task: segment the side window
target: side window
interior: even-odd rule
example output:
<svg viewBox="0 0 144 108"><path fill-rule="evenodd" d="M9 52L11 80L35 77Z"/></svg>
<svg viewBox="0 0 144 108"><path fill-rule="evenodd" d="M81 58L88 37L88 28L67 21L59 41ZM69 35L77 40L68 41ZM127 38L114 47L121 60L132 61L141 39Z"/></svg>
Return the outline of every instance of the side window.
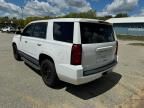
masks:
<svg viewBox="0 0 144 108"><path fill-rule="evenodd" d="M35 26L33 31L33 35L31 36L38 38L44 38L45 40L46 36L47 28L47 23L45 22L41 22L39 23L35 23Z"/></svg>
<svg viewBox="0 0 144 108"><path fill-rule="evenodd" d="M53 36L54 40L56 40L66 42L72 43L73 42L73 38L74 24L73 22L56 22L54 23L53 32Z"/></svg>
<svg viewBox="0 0 144 108"><path fill-rule="evenodd" d="M22 35L25 36L32 36L33 28L34 28L34 24L31 24L27 26L23 31Z"/></svg>

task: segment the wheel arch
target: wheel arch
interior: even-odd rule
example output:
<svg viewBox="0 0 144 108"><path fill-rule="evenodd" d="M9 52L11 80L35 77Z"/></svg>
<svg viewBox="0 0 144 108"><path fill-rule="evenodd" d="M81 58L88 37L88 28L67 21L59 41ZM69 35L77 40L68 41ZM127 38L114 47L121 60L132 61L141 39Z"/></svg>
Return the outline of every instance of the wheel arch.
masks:
<svg viewBox="0 0 144 108"><path fill-rule="evenodd" d="M12 46L16 45L16 43L14 42L12 42Z"/></svg>
<svg viewBox="0 0 144 108"><path fill-rule="evenodd" d="M49 60L55 64L54 59L50 56L46 54L43 53L39 55L39 64L41 64L41 63L44 59L48 59Z"/></svg>

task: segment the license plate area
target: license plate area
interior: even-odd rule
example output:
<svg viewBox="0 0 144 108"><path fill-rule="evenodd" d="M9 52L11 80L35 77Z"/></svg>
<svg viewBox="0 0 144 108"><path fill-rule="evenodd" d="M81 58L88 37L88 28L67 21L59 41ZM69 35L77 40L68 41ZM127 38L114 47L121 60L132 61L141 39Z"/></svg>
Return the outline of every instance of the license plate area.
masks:
<svg viewBox="0 0 144 108"><path fill-rule="evenodd" d="M97 50L96 53L96 62L98 63L107 62L111 60L112 58L113 53L111 52L113 52L112 49L113 48L107 48L109 49L105 49Z"/></svg>

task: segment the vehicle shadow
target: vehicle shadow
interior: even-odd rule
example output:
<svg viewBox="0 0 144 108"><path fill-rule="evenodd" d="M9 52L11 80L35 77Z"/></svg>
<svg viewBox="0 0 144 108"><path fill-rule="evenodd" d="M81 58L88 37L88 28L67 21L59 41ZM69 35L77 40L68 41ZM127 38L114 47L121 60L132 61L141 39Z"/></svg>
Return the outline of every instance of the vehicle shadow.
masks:
<svg viewBox="0 0 144 108"><path fill-rule="evenodd" d="M84 100L87 100L95 97L100 95L113 88L120 80L122 76L122 75L119 74L114 72L112 72L104 76L103 77L96 80L92 82L82 85L76 86L72 85L68 85L66 88L66 91L73 95L78 97Z"/></svg>
<svg viewBox="0 0 144 108"><path fill-rule="evenodd" d="M63 88L67 86L65 85L70 85L66 83L61 81L62 82L58 82L60 83L55 87L53 87L53 89L58 90ZM32 67L28 64L25 62L23 63L27 66L34 72L38 75L41 76L41 74L40 70L38 70Z"/></svg>
<svg viewBox="0 0 144 108"><path fill-rule="evenodd" d="M38 75L41 76L41 75L40 71L32 67L28 64L25 62L23 63L28 67L34 72Z"/></svg>
<svg viewBox="0 0 144 108"><path fill-rule="evenodd" d="M76 85L69 84L64 82L61 82L57 87L53 88L57 90L65 88L65 92L66 91L71 94L75 96L84 100L87 100L93 98L102 94L113 88L114 86L118 84L118 83L122 77L122 75L118 73L114 72L110 72L110 73L92 82L85 84L76 86ZM41 76L40 71L36 70L27 64L25 64L37 74Z"/></svg>

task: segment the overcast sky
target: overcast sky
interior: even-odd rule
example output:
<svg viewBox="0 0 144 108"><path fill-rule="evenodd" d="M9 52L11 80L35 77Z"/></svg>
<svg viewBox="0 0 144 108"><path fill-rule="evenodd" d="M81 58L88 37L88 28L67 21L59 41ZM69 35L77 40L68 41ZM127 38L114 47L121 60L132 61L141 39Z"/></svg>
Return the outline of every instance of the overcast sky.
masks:
<svg viewBox="0 0 144 108"><path fill-rule="evenodd" d="M131 16L144 16L144 0L0 0L0 16L1 16L20 17L22 12L21 9L22 6L23 8L23 12L25 17L30 16L58 16L67 14L70 12L82 12L87 11L91 9L93 9L97 11L97 15L101 16L106 15L114 15L121 12L126 12Z"/></svg>

